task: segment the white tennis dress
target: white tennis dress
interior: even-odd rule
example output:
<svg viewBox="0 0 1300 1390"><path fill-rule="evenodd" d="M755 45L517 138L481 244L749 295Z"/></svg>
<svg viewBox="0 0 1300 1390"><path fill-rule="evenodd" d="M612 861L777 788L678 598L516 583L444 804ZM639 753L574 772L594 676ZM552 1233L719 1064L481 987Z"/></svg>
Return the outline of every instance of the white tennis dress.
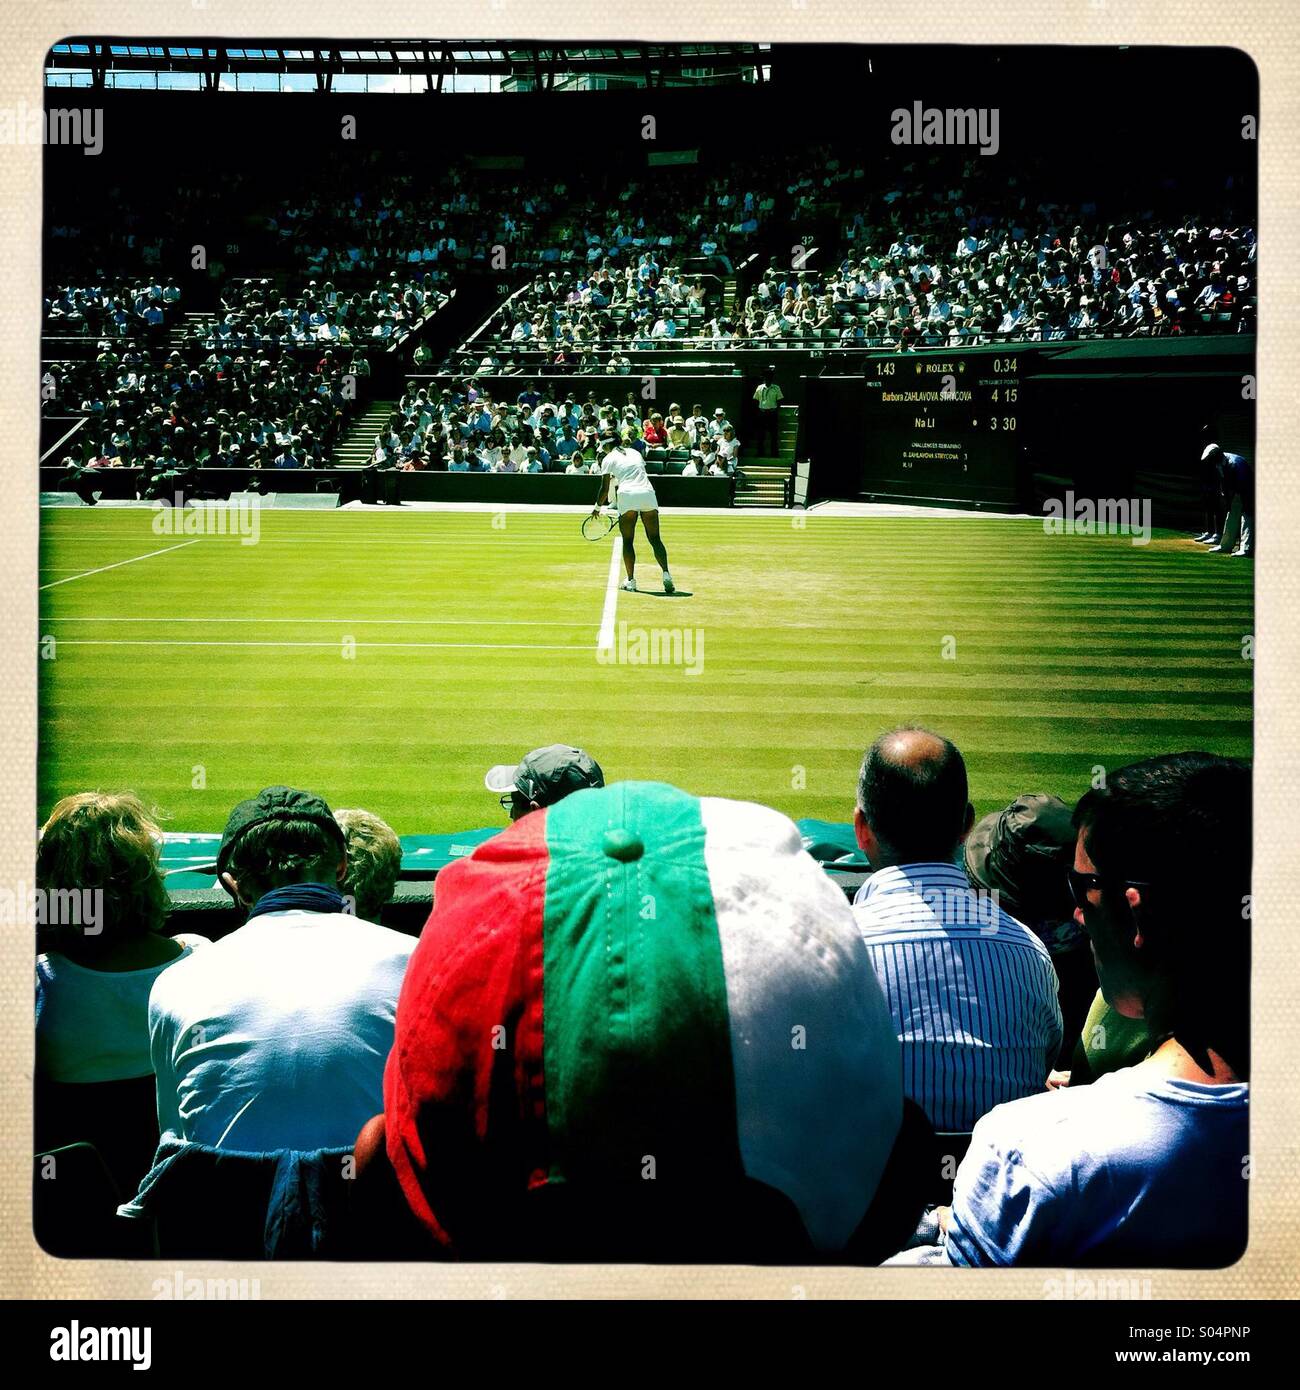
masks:
<svg viewBox="0 0 1300 1390"><path fill-rule="evenodd" d="M630 511L649 511L658 509L657 498L645 468L644 460L640 452L631 446L620 446L609 451L602 463L602 473L611 474L617 489L617 509L620 514Z"/></svg>

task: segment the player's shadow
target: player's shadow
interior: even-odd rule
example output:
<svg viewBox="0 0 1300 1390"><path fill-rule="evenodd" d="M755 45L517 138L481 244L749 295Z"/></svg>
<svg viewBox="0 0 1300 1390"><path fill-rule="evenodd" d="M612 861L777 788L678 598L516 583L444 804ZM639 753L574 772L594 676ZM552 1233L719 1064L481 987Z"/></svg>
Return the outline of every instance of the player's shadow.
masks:
<svg viewBox="0 0 1300 1390"><path fill-rule="evenodd" d="M649 597L660 599L680 599L692 597L694 592L677 589L672 593L668 593L658 590L641 589L639 588L630 592Z"/></svg>

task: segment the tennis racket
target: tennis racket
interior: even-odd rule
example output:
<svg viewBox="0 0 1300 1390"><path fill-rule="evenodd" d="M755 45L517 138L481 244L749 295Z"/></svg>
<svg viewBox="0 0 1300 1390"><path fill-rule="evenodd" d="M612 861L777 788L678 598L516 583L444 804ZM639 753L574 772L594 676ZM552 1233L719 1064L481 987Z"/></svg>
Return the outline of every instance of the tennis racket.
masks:
<svg viewBox="0 0 1300 1390"><path fill-rule="evenodd" d="M615 513L603 511L597 514L589 514L584 518L581 528L584 538L590 541L598 541L608 536L614 527L617 519Z"/></svg>

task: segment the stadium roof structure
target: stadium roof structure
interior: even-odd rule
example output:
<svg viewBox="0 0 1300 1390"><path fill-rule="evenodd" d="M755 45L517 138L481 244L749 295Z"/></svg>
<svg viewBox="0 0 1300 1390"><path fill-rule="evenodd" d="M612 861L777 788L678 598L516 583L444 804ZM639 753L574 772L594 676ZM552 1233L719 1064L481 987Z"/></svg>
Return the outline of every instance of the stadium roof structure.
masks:
<svg viewBox="0 0 1300 1390"><path fill-rule="evenodd" d="M258 46L210 39L70 38L51 47L45 63L46 86L135 87L212 91L249 90L315 91L359 90L442 93L456 91L573 91L605 86L654 88L766 81L771 59L770 44L613 44L601 46L544 42L513 44L487 40L415 39L277 39Z"/></svg>

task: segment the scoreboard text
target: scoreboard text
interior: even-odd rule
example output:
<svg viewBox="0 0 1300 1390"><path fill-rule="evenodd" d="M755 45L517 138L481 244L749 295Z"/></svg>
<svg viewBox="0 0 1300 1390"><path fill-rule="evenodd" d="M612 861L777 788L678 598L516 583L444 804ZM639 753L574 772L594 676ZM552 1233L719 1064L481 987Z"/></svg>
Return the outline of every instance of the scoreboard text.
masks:
<svg viewBox="0 0 1300 1390"><path fill-rule="evenodd" d="M863 491L912 496L1010 501L1014 496L1021 395L1020 360L1015 350L1004 353L960 353L949 356L892 356L869 360L866 369L866 392Z"/></svg>

